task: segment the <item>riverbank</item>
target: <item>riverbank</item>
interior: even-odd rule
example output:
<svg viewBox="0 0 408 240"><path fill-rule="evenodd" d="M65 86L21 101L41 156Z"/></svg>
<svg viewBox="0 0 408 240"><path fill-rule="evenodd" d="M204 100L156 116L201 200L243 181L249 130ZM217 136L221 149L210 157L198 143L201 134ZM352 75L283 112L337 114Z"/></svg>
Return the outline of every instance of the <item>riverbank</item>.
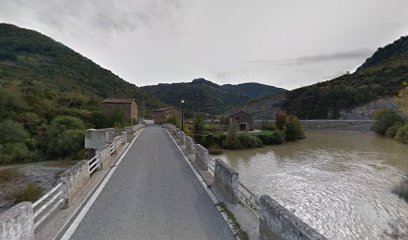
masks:
<svg viewBox="0 0 408 240"><path fill-rule="evenodd" d="M66 170L77 163L79 161L69 160L57 160L53 161L45 161L22 164L0 166L0 213L15 205L17 200L26 198L35 197L39 194L47 192L55 186L58 176Z"/></svg>

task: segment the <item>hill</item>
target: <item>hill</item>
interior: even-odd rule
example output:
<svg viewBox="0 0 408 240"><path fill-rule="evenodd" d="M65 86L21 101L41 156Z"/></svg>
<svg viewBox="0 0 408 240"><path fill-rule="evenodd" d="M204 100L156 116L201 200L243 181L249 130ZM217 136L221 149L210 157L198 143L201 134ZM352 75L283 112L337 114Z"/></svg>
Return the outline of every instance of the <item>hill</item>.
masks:
<svg viewBox="0 0 408 240"><path fill-rule="evenodd" d="M116 119L108 119L101 113L100 100L106 97L133 97L140 101L145 100L147 106L153 108L162 107L163 103L131 84L60 43L40 33L8 24L0 24L0 164L35 160L47 158L72 157L82 157L79 151L83 146L83 129L93 127L109 127L124 120L122 116L116 116Z"/></svg>
<svg viewBox="0 0 408 240"><path fill-rule="evenodd" d="M232 93L234 93L242 95L247 96L253 99L257 99L263 97L277 94L283 92L287 91L287 90L280 88L263 84L251 82L252 83L245 83L234 85L228 84L222 85L222 88Z"/></svg>
<svg viewBox="0 0 408 240"><path fill-rule="evenodd" d="M180 106L180 100L185 99L185 108L191 112L202 112L212 114L219 114L223 113L229 109L239 106L255 98L258 98L267 94L270 95L285 91L285 90L271 86L255 83L247 83L235 85L219 85L207 80L201 78L185 83L161 84L141 87L141 89L160 99L162 101L170 105Z"/></svg>
<svg viewBox="0 0 408 240"><path fill-rule="evenodd" d="M248 109L267 109L274 105L274 111L283 110L297 115L303 119L336 119L341 117L343 112L350 111L356 107L364 105L376 100L395 96L402 87L403 82L408 81L408 37L403 37L398 40L384 47L379 49L359 67L357 71L351 74L346 74L335 79L323 82L286 92L285 96L278 105L276 101L270 101L263 99L253 102L241 108ZM264 117L266 116L270 119L274 116L260 112Z"/></svg>

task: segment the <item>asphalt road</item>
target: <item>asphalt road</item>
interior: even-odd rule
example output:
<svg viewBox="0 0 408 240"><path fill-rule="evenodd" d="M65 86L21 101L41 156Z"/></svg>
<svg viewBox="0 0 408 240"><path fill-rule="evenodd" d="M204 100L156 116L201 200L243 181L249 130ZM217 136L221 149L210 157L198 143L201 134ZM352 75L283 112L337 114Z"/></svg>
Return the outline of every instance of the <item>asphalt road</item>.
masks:
<svg viewBox="0 0 408 240"><path fill-rule="evenodd" d="M96 200L85 216L72 236L71 240L104 240L165 239L234 239L231 231L212 201L184 159L182 155L168 134L161 127L150 127L143 130L113 174Z"/></svg>

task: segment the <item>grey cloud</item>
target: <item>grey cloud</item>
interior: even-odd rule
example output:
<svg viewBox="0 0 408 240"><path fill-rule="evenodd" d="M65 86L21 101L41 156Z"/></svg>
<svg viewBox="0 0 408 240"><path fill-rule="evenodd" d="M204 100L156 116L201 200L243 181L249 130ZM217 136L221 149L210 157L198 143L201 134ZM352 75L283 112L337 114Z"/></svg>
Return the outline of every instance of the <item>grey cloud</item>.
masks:
<svg viewBox="0 0 408 240"><path fill-rule="evenodd" d="M371 55L373 51L366 49L361 49L357 50L343 52L339 52L330 54L326 54L306 56L301 57L297 58L286 59L266 60L262 60L248 61L248 63L255 64L260 64L283 65L303 65L312 64L330 61L350 60L359 59L363 59Z"/></svg>

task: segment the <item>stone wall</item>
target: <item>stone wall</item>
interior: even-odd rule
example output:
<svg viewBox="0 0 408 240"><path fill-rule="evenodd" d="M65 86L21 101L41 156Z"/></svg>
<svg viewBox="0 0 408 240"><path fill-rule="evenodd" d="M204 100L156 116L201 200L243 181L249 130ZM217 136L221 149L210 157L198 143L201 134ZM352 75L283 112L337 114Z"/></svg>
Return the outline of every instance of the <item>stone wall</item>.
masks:
<svg viewBox="0 0 408 240"><path fill-rule="evenodd" d="M185 140L186 144L186 149L189 154L194 154L195 150L194 141L190 136L186 136Z"/></svg>
<svg viewBox="0 0 408 240"><path fill-rule="evenodd" d="M115 135L114 129L112 128L107 128L105 129L87 129L85 132L85 147L86 149L90 149L99 150L105 147L106 143L112 140Z"/></svg>
<svg viewBox="0 0 408 240"><path fill-rule="evenodd" d="M206 148L199 144L197 144L195 145L196 153L196 160L200 168L204 170L208 170L208 166L209 156L208 150Z"/></svg>
<svg viewBox="0 0 408 240"><path fill-rule="evenodd" d="M214 181L213 185L223 193L227 199L234 203L238 202L239 190L239 174L233 169L228 165L222 161L223 160L217 158L215 160Z"/></svg>
<svg viewBox="0 0 408 240"><path fill-rule="evenodd" d="M300 120L305 130L334 130L338 129L339 130L360 131L365 132L370 131L372 126L374 122L373 120ZM275 123L275 120L270 120L267 122ZM263 122L261 121L256 121L259 122Z"/></svg>
<svg viewBox="0 0 408 240"><path fill-rule="evenodd" d="M104 149L96 151L96 155L99 155L102 167L102 168L106 168L109 167L111 160L112 160L110 150L109 148L104 148Z"/></svg>
<svg viewBox="0 0 408 240"><path fill-rule="evenodd" d="M265 195L260 197L260 204L259 219L260 223L259 230L262 239L279 239L302 240L322 240L327 239L288 210L279 204L269 196Z"/></svg>
<svg viewBox="0 0 408 240"><path fill-rule="evenodd" d="M0 215L0 240L34 240L33 214L33 210L31 202L22 202L11 208L5 212Z"/></svg>
<svg viewBox="0 0 408 240"><path fill-rule="evenodd" d="M182 131L178 131L177 134L179 141L180 145L185 145L186 134Z"/></svg>
<svg viewBox="0 0 408 240"><path fill-rule="evenodd" d="M64 186L64 196L67 200L67 203L74 200L83 190L85 186L89 183L90 177L89 167L87 159L79 162L71 168L66 171L62 174L60 176L60 181L63 182Z"/></svg>

